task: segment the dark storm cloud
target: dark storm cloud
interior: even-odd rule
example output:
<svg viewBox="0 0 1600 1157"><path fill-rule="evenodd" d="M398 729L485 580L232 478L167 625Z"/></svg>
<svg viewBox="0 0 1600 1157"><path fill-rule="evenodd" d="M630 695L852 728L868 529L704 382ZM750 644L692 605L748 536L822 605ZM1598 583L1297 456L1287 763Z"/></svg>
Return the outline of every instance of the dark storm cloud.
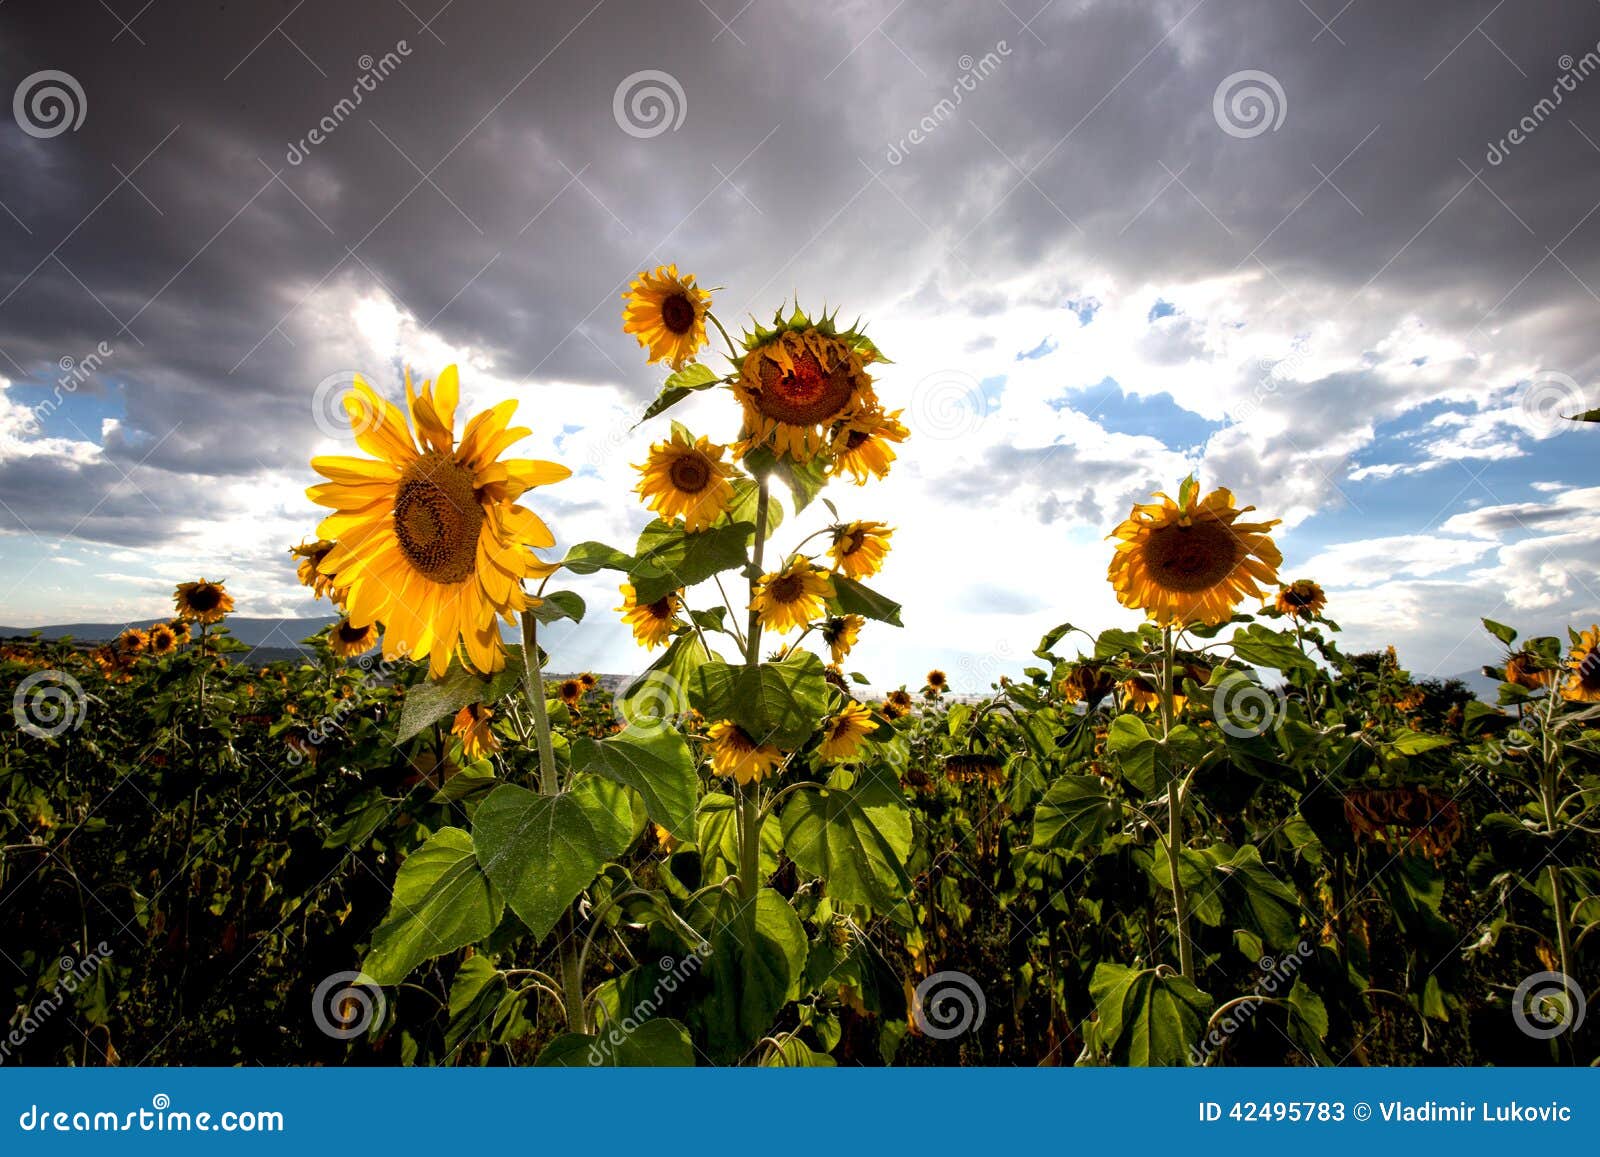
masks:
<svg viewBox="0 0 1600 1157"><path fill-rule="evenodd" d="M43 68L71 73L89 102L81 129L41 140L0 124L6 258L0 276L0 372L19 381L53 381L57 362L108 341L117 351L102 375L126 386L126 427L149 439L144 471L178 480L279 468L305 454L312 384L355 358L346 318L318 312L325 295L381 289L448 341L481 349L527 386L534 407L558 401L542 382L615 382L643 395L657 379L617 327L618 292L641 265L678 259L723 286L727 315L795 292L856 308L923 301L993 316L1008 305L995 281L1048 269L1046 296L1063 300L1091 274L1162 281L1254 270L1289 289L1309 284L1365 307L1397 301L1461 330L1527 319L1560 366L1594 366L1588 335L1600 265L1589 208L1600 200L1600 77L1588 80L1497 166L1483 154L1552 90L1563 54L1580 58L1600 41L1600 6L1565 2L1353 4L1228 0L1137 5L1049 3L1027 26L1001 3L701 4L621 0L409 6L396 2L211 6L17 2L0 53L8 86ZM51 530L124 541L115 470L66 468L37 457L11 460L0 475L0 500ZM1211 107L1220 80L1246 68L1272 73L1288 103L1281 128L1246 140L1222 133ZM612 112L621 79L650 68L678 78L688 100L682 127L645 140L622 131ZM396 63L347 115L338 106L388 53ZM927 118L936 125L892 163L888 152ZM984 71L951 114L940 105L975 68ZM306 138L328 116L335 121L320 145Z"/></svg>

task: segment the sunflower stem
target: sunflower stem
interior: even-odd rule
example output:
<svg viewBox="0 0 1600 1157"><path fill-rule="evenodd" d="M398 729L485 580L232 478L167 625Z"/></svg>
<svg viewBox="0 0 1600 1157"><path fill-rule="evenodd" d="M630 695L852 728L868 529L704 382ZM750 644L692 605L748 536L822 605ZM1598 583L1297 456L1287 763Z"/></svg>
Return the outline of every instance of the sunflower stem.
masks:
<svg viewBox="0 0 1600 1157"><path fill-rule="evenodd" d="M1167 761L1169 773L1167 851L1170 883L1172 892L1181 974L1190 982L1196 981L1192 947L1188 931L1188 906L1180 870L1180 853L1182 834L1183 783L1168 744L1174 725L1174 692L1173 688L1175 645L1173 628L1169 625L1164 628L1160 686L1163 755Z"/></svg>
<svg viewBox="0 0 1600 1157"><path fill-rule="evenodd" d="M740 852L739 875L741 898L748 901L755 897L759 888L760 848L760 833L764 816L760 806L758 782L737 787L740 810ZM761 625L759 613L755 607L756 588L762 568L768 520L769 475L762 473L758 475L757 513L752 552L753 574L749 581L750 607L746 637L745 659L747 668L759 665Z"/></svg>
<svg viewBox="0 0 1600 1157"><path fill-rule="evenodd" d="M537 621L531 609L525 609L522 614L524 690L533 716L539 761L541 794L556 795L560 791L556 768L537 640Z"/></svg>

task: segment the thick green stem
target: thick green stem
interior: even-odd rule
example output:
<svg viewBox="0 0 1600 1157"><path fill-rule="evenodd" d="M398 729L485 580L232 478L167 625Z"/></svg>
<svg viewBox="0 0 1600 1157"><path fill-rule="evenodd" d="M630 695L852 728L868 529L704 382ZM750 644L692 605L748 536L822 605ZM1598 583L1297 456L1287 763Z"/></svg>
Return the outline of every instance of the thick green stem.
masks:
<svg viewBox="0 0 1600 1157"><path fill-rule="evenodd" d="M1184 801L1183 779L1180 770L1173 761L1168 743L1174 726L1174 690L1173 686L1175 641L1172 628L1168 626L1164 630L1160 683L1162 747L1168 770L1168 826L1166 843L1181 974L1193 983L1196 979L1192 944L1189 937L1187 900L1180 872L1180 852L1182 845L1182 813Z"/></svg>
<svg viewBox="0 0 1600 1157"><path fill-rule="evenodd" d="M747 901L754 899L759 889L760 845L763 816L760 804L758 783L739 786L737 793L740 811L739 836L740 840L739 869L740 896ZM751 606L749 612L745 642L745 662L748 667L757 666L760 660L761 627L759 613L754 607L756 587L763 565L764 547L768 520L769 476L760 473L758 480L756 525L752 553L753 572L749 586Z"/></svg>
<svg viewBox="0 0 1600 1157"><path fill-rule="evenodd" d="M535 733L538 750L540 775L540 790L542 794L553 795L559 793L559 781L556 768L537 640L537 621L531 610L523 610L522 615L524 692L534 719Z"/></svg>

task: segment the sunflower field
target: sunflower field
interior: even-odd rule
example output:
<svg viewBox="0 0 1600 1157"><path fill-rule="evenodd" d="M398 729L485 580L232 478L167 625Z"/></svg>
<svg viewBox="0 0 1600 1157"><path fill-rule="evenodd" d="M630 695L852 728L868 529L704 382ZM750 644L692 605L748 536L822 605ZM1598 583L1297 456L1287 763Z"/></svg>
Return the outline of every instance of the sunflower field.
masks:
<svg viewBox="0 0 1600 1157"><path fill-rule="evenodd" d="M891 527L856 507L915 445L876 379L891 364L859 325L789 307L734 340L694 278L666 265L640 274L627 295L622 326L669 375L641 421L657 428L634 497L653 517L635 543L558 542L527 500L569 469L507 454L524 435L511 399L457 423L458 370L404 385L404 408L358 377L343 401L359 455L315 458L309 497L329 513L289 554L303 584L339 610L306 661L247 665L225 583L202 578L176 586L172 619L87 649L68 640L13 639L0 654L13 706L0 732L0 883L12 993L0 1064L670 1065L1594 1065L1600 1033L1583 1023L1600 945L1600 625L1533 639L1484 619L1503 652L1494 704L1453 683L1412 678L1394 651L1346 653L1323 588L1286 570L1270 519L1192 477L1132 509L1106 546L1107 580L1141 625L1090 632L1065 622L1040 638L1029 665L976 697L952 695L943 672L855 671L850 655L864 632L898 628ZM540 647L540 629L596 613L562 579L605 572L642 653L643 672L614 688ZM665 415L702 390L728 395L739 436L721 444ZM784 523L817 503L828 529L797 540Z"/></svg>

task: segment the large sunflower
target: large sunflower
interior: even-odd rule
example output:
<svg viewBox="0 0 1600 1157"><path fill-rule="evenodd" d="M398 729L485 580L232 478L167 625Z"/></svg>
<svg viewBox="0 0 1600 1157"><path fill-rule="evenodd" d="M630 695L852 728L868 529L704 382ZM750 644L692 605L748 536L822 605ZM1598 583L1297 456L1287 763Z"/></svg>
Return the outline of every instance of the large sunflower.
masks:
<svg viewBox="0 0 1600 1157"><path fill-rule="evenodd" d="M1298 579L1280 588L1275 600L1276 610L1296 619L1309 619L1320 615L1326 605L1326 595L1318 583L1308 579Z"/></svg>
<svg viewBox="0 0 1600 1157"><path fill-rule="evenodd" d="M698 288L693 275L680 275L674 264L657 267L653 272L641 271L624 296L623 327L625 333L632 333L647 351L649 363L666 362L676 371L683 368L706 342L705 317L711 302L710 294Z"/></svg>
<svg viewBox="0 0 1600 1157"><path fill-rule="evenodd" d="M620 588L624 601L623 605L615 609L623 613L623 622L630 626L637 642L650 650L666 641L671 635L681 603L681 596L677 593L671 593L651 603L639 604L636 599L636 592L631 584L623 583Z"/></svg>
<svg viewBox="0 0 1600 1157"><path fill-rule="evenodd" d="M529 433L525 427L506 428L517 404L510 399L473 418L455 443L454 419L459 387L456 367L450 366L417 394L407 373L406 390L411 420L358 377L344 401L359 443L374 458L328 457L313 459L312 466L330 481L307 490L313 501L335 509L317 531L338 544L317 566L348 591L346 609L354 626L384 623L384 658L431 656L430 675L442 677L462 642L471 665L482 672L498 670L505 662L496 615L511 623L530 603L521 581L548 575L556 568L536 558L531 548L552 546L555 540L541 518L514 501L529 488L564 480L571 472L556 462L498 458L503 451Z"/></svg>
<svg viewBox="0 0 1600 1157"><path fill-rule="evenodd" d="M234 601L221 582L212 582L202 578L196 581L177 584L174 595L174 602L179 618L206 624L216 624L234 609Z"/></svg>
<svg viewBox="0 0 1600 1157"><path fill-rule="evenodd" d="M866 407L846 418L836 429L830 447L833 458L832 473L836 476L850 475L857 485L865 485L869 477L885 478L896 456L891 444L902 443L909 435L909 431L898 419L903 410L887 414L875 405Z"/></svg>
<svg viewBox="0 0 1600 1157"><path fill-rule="evenodd" d="M727 508L733 496L732 469L721 461L726 448L712 443L704 436L695 439L684 429L675 425L670 440L654 444L645 463L634 467L643 475L636 490L651 509L667 520L683 517L687 532L697 532L711 525Z"/></svg>
<svg viewBox="0 0 1600 1157"><path fill-rule="evenodd" d="M849 760L856 757L863 745L866 736L872 733L876 728L869 709L857 702L849 702L824 725L824 735L818 749L819 756L829 762Z"/></svg>
<svg viewBox="0 0 1600 1157"><path fill-rule="evenodd" d="M736 452L742 457L756 447L767 446L775 453L808 462L825 449L838 426L863 410L875 408L878 402L865 366L880 357L874 345L855 329L840 331L828 315L814 322L798 308L786 321L780 313L772 330L759 327L745 338L746 351L733 389L744 410L744 431Z"/></svg>
<svg viewBox="0 0 1600 1157"><path fill-rule="evenodd" d="M890 545L889 540L894 531L884 523L876 521L854 521L835 528L829 553L834 562L834 569L853 579L870 577L880 570Z"/></svg>
<svg viewBox="0 0 1600 1157"><path fill-rule="evenodd" d="M1569 701L1589 703L1600 702L1600 625L1596 625L1583 632L1572 648L1567 665L1572 673L1562 687L1562 696Z"/></svg>
<svg viewBox="0 0 1600 1157"><path fill-rule="evenodd" d="M347 618L343 618L330 629L328 639L331 650L340 658L356 658L373 649L379 642L379 632L375 623L357 627Z"/></svg>
<svg viewBox="0 0 1600 1157"><path fill-rule="evenodd" d="M708 730L712 767L716 774L732 778L742 786L758 781L770 773L783 759L783 753L774 745L758 743L736 724L726 719L712 724Z"/></svg>
<svg viewBox="0 0 1600 1157"><path fill-rule="evenodd" d="M1135 505L1129 518L1110 535L1119 540L1107 574L1122 605L1139 609L1161 625L1219 624L1227 621L1245 596L1263 597L1263 586L1276 584L1281 555L1268 533L1279 521L1243 523L1237 519L1254 507L1235 508L1232 493L1222 487L1200 499L1192 478L1182 486L1178 503L1162 492L1157 503Z"/></svg>
<svg viewBox="0 0 1600 1157"><path fill-rule="evenodd" d="M824 600L833 596L834 588L830 576L816 567L805 556L795 555L782 570L762 575L750 605L758 614L762 626L783 634L796 629L802 629L824 613Z"/></svg>

